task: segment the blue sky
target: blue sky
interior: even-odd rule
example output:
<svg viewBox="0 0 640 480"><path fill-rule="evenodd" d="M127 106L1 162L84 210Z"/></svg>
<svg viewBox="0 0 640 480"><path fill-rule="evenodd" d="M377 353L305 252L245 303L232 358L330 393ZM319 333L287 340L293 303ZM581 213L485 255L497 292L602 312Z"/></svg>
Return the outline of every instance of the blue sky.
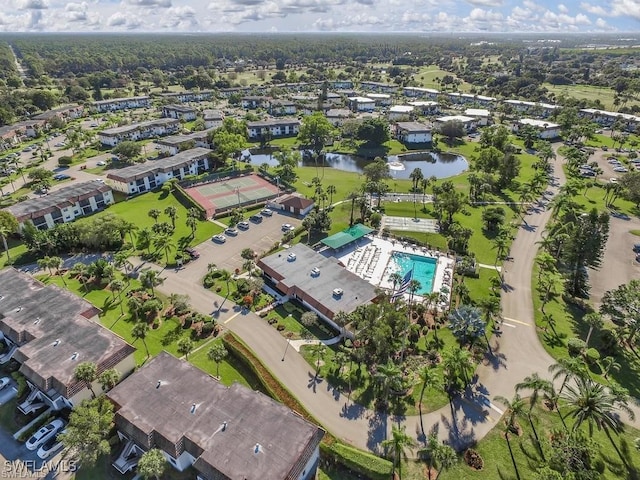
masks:
<svg viewBox="0 0 640 480"><path fill-rule="evenodd" d="M83 0L72 1L50 0L0 0L0 31L13 32L195 32L307 32L315 31L363 32L555 32L560 33L583 32L637 32L640 39L640 0L458 0Z"/></svg>

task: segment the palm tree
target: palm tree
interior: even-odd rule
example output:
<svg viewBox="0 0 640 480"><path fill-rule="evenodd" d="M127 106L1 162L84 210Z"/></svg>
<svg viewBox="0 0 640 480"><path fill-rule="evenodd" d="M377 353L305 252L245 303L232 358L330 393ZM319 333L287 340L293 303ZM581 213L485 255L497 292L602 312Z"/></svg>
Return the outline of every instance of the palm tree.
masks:
<svg viewBox="0 0 640 480"><path fill-rule="evenodd" d="M147 253L151 253L150 247L151 247L153 236L153 232L148 228L143 228L138 231L136 247L139 249L147 249Z"/></svg>
<svg viewBox="0 0 640 480"><path fill-rule="evenodd" d="M624 392L611 393L601 384L595 382L589 378L580 377L575 380L575 384L567 385L566 392L563 397L569 410L567 415L572 417L575 421L573 428L574 433L583 423L587 422L590 438L593 434L593 425L599 430L603 430L623 462L627 466L627 461L618 448L611 436L611 430L618 435L623 429L623 424L617 411L623 410L633 420L635 415L628 405L628 395Z"/></svg>
<svg viewBox="0 0 640 480"><path fill-rule="evenodd" d="M166 234L162 234L157 236L153 241L153 244L157 252L164 251L166 258L166 264L169 265L169 253L176 248L175 247L170 236Z"/></svg>
<svg viewBox="0 0 640 480"><path fill-rule="evenodd" d="M343 338L345 335L345 331L346 327L350 322L352 318L351 315L343 311L339 311L334 315L333 320L340 328L340 333Z"/></svg>
<svg viewBox="0 0 640 480"><path fill-rule="evenodd" d="M454 346L444 352L442 364L446 377L446 385L448 389L450 389L458 386L458 380L462 380L464 387L468 384L470 374L473 370L474 366L470 352L457 346Z"/></svg>
<svg viewBox="0 0 640 480"><path fill-rule="evenodd" d="M399 387L401 380L402 372L398 366L390 361L386 364L378 365L376 375L375 373L375 378L380 387L380 396L379 398L385 405L388 399L389 391L394 387Z"/></svg>
<svg viewBox="0 0 640 480"><path fill-rule="evenodd" d="M110 368L101 373L98 379L103 391L107 391L113 388L119 382L120 378L120 373L114 368Z"/></svg>
<svg viewBox="0 0 640 480"><path fill-rule="evenodd" d="M393 471L395 475L397 466L399 480L402 480L401 460L407 458L406 449L412 448L416 445L414 440L410 436L406 434L405 427L396 427L395 424L392 428L392 438L383 441L381 444L393 459Z"/></svg>
<svg viewBox="0 0 640 480"><path fill-rule="evenodd" d="M114 254L113 259L113 263L116 268L123 268L127 276L129 272L129 269L133 267L132 263L128 259L131 253L129 250L120 250Z"/></svg>
<svg viewBox="0 0 640 480"><path fill-rule="evenodd" d="M146 342L146 338L149 330L149 325L145 322L137 322L134 326L131 333L132 337L136 340L141 340L144 346L146 353L147 359L150 355Z"/></svg>
<svg viewBox="0 0 640 480"><path fill-rule="evenodd" d="M458 457L456 451L449 445L444 444L440 444L436 452L435 460L438 467L438 473L435 480L437 480L442 472L443 471L448 469L455 465L458 461Z"/></svg>
<svg viewBox="0 0 640 480"><path fill-rule="evenodd" d="M161 213L160 210L154 208L154 209L149 210L148 215L149 217L153 218L154 222L156 224Z"/></svg>
<svg viewBox="0 0 640 480"><path fill-rule="evenodd" d="M422 406L424 394L427 387L435 388L439 387L441 382L440 378L435 369L430 366L426 365L420 369L419 374L420 380L422 383L422 385L419 402L420 420L421 430L423 437L425 434L422 413Z"/></svg>
<svg viewBox="0 0 640 480"><path fill-rule="evenodd" d="M178 212L177 208L173 205L169 205L164 209L164 213L170 218L173 229L175 230L175 223L177 216L177 212Z"/></svg>
<svg viewBox="0 0 640 480"><path fill-rule="evenodd" d="M549 372L554 374L552 378L553 382L562 376L564 376L561 386L558 392L559 397L561 395L570 378L576 379L586 377L588 374L586 367L582 359L570 357L568 358L560 358L557 363L550 366L549 368Z"/></svg>
<svg viewBox="0 0 640 480"><path fill-rule="evenodd" d="M328 185L326 189L326 192L329 196L329 204L332 205L333 203L333 196L337 191L336 187L332 184L333 185Z"/></svg>
<svg viewBox="0 0 640 480"><path fill-rule="evenodd" d="M505 418L505 439L507 443L517 480L521 480L521 479L517 465L510 442L510 433L517 432L517 418L524 415L524 401L517 393L511 401L510 401L504 397L498 396L493 400L500 402L506 407Z"/></svg>
<svg viewBox="0 0 640 480"><path fill-rule="evenodd" d="M315 355L316 359L316 366L315 373L316 377L318 376L320 369L320 361L326 349L325 345L322 342L310 345L310 349L312 350L312 354Z"/></svg>
<svg viewBox="0 0 640 480"><path fill-rule="evenodd" d="M89 277L88 268L86 264L79 262L73 265L71 269L71 274L78 278L83 285L85 292L89 292L88 291L87 281Z"/></svg>
<svg viewBox="0 0 640 480"><path fill-rule="evenodd" d="M160 276L159 272L155 270L150 269L145 271L140 274L140 280L143 286L150 289L153 297L155 297L154 287L160 285L165 281Z"/></svg>
<svg viewBox="0 0 640 480"><path fill-rule="evenodd" d="M193 217L189 216L186 220L186 226L190 228L191 230L191 238L195 237L196 232L198 223L197 219Z"/></svg>
<svg viewBox="0 0 640 480"><path fill-rule="evenodd" d="M92 398L96 398L96 395L92 387L92 383L97 379L97 367L95 363L91 362L83 362L78 365L74 371L74 377L76 381L85 383L85 385L89 390L91 392Z"/></svg>
<svg viewBox="0 0 640 480"><path fill-rule="evenodd" d="M124 220L123 219L119 227L120 233L121 231L123 241L126 234L129 234L131 245L135 245L133 233L138 230L138 226L135 223Z"/></svg>
<svg viewBox="0 0 640 480"><path fill-rule="evenodd" d="M220 378L219 371L220 362L227 356L228 352L224 346L224 345L220 343L216 343L210 347L207 353L208 359L216 363L216 377Z"/></svg>
<svg viewBox="0 0 640 480"><path fill-rule="evenodd" d="M253 260L245 260L243 263L242 268L248 272L250 277L252 277L252 273L254 265L254 264Z"/></svg>
<svg viewBox="0 0 640 480"><path fill-rule="evenodd" d="M531 394L529 398L529 408L527 415L530 424L539 450L543 461L545 461L544 455L540 441L532 419L532 411L538 402L540 392L551 392L552 386L550 381L540 378L538 374L534 373L515 386L516 392L525 389L531 390Z"/></svg>

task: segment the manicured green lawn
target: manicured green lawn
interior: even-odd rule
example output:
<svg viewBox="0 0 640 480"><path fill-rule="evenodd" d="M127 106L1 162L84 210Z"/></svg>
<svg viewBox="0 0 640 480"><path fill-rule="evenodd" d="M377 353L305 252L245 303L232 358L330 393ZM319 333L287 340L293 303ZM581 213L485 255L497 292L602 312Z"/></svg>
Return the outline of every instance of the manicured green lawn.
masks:
<svg viewBox="0 0 640 480"><path fill-rule="evenodd" d="M318 339L325 340L335 337L338 333L332 329L319 319L314 325L306 327L300 322L301 316L306 310L294 305L291 301L281 305L270 311L267 317L263 320L268 322L268 319L276 319L278 322L273 324L274 328L279 324L285 327L281 332L284 336L293 339L301 339L304 331L308 330L313 337Z"/></svg>
<svg viewBox="0 0 640 480"><path fill-rule="evenodd" d="M502 420L475 448L485 461L483 471L474 471L461 460L458 464L440 475L441 480L457 479L474 480L501 480L507 478L515 478L514 468L503 433ZM633 444L635 438L640 437L640 431L626 426L625 432L618 436L612 433L613 439L635 473L628 472L605 433L594 428L593 440L599 451L599 458L605 470L598 478L605 480L617 480L623 478L637 478L637 471L640 467L640 458ZM540 462L540 458L529 423L525 418L517 420L523 431L521 436L510 436L513 453L522 479L532 479ZM536 429L540 437L546 457L550 457L552 453L549 438L552 430L559 430L563 428L557 413L537 407L534 411L536 418ZM426 477L412 474L402 477L406 480L412 480ZM407 462L407 466L413 470L417 466L415 462ZM574 423L567 418L567 424L570 429ZM584 425L581 430L588 435L587 429Z"/></svg>
<svg viewBox="0 0 640 480"><path fill-rule="evenodd" d="M610 111L616 108L613 102L615 93L612 88L587 85L555 85L544 83L543 86L556 95L556 97L562 96L571 97L578 99L584 99L593 101L600 100L605 108ZM637 102L632 101L627 104L630 106Z"/></svg>
<svg viewBox="0 0 640 480"><path fill-rule="evenodd" d="M198 221L195 237L191 239L191 229L186 225L187 209L172 194L166 195L160 190L143 194L125 201L119 202L96 214L94 216L116 215L136 225L138 229L149 228L154 224L154 220L148 215L149 210L156 209L162 211L158 221L171 223L170 219L163 211L170 205L177 207L177 215L174 232L172 236L175 245L186 246L199 244L209 239L214 235L222 232L222 227L208 221ZM80 222L85 221L92 216L76 220ZM159 260L164 260L164 257Z"/></svg>
<svg viewBox="0 0 640 480"><path fill-rule="evenodd" d="M134 339L131 334L134 323L128 311L126 294L127 290L140 287L140 283L132 278L128 287L120 294L124 315L120 311L120 300L114 300L109 289L91 288L86 294L81 282L66 275L65 280L67 284L67 289L84 298L103 311L98 318L102 325L120 336L137 348L135 354L136 364L141 365L146 359L146 352L142 341ZM158 328L149 330L146 338L146 342L150 355L155 356L164 349L178 357L182 356L178 353L176 344L178 339L190 336L191 330L185 329L173 319L162 318ZM53 283L65 289L60 276L51 276L44 275L39 278L45 283ZM206 340L194 340L196 348Z"/></svg>

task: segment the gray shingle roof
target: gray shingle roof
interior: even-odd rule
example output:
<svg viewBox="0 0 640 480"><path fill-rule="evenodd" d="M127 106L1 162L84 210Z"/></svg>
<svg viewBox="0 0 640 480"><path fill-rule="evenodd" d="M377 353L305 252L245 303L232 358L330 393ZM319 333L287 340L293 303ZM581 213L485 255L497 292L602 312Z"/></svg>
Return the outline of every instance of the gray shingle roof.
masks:
<svg viewBox="0 0 640 480"><path fill-rule="evenodd" d="M323 436L324 431L281 404L260 393L238 384L226 387L217 380L185 361L179 360L166 352L162 352L106 394L116 405L116 426L145 448L160 447L176 458L185 450L196 458L194 466L208 478L251 479L285 479L308 460Z"/></svg>

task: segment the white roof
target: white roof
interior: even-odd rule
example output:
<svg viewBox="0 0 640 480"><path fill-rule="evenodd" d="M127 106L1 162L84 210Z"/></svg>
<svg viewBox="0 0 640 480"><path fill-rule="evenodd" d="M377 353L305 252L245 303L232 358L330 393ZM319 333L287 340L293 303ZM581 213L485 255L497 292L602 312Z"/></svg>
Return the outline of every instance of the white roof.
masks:
<svg viewBox="0 0 640 480"><path fill-rule="evenodd" d="M418 87L404 87L405 92L406 91L414 91L433 94L438 94L439 92L438 90L434 89Z"/></svg>
<svg viewBox="0 0 640 480"><path fill-rule="evenodd" d="M472 108L464 110L465 115L475 117L489 117L490 115L490 111L486 109L479 109Z"/></svg>
<svg viewBox="0 0 640 480"><path fill-rule="evenodd" d="M446 116L440 117L436 119L437 122L444 123L450 121L459 121L463 123L467 123L472 122L476 119L474 118L462 115L454 115L452 116Z"/></svg>
<svg viewBox="0 0 640 480"><path fill-rule="evenodd" d="M525 118L520 120L519 123L525 125L530 125L539 128L543 128L547 130L555 129L560 127L561 125L542 120Z"/></svg>
<svg viewBox="0 0 640 480"><path fill-rule="evenodd" d="M435 101L411 101L413 102L408 102L409 105L416 107L422 107L435 106L439 105L439 103Z"/></svg>
<svg viewBox="0 0 640 480"><path fill-rule="evenodd" d="M409 105L398 105L390 107L389 112L392 113L409 113L413 112L414 108L413 106Z"/></svg>
<svg viewBox="0 0 640 480"><path fill-rule="evenodd" d="M375 103L375 101L370 98L357 96L355 97L348 97L348 100L352 102L365 103Z"/></svg>
<svg viewBox="0 0 640 480"><path fill-rule="evenodd" d="M371 93L366 95L368 96L366 97L373 99L390 99L392 95L388 94Z"/></svg>

